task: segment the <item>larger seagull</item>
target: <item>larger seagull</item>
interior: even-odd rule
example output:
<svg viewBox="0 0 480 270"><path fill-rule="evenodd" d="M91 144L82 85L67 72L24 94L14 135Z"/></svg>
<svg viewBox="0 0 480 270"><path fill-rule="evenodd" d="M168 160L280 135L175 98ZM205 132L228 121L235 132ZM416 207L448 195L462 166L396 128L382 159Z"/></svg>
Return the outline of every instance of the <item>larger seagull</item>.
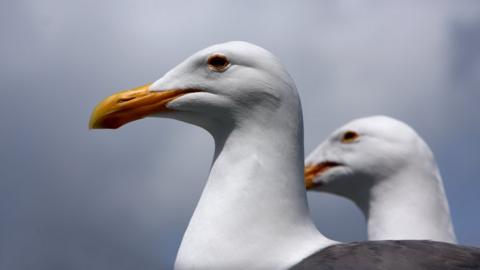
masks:
<svg viewBox="0 0 480 270"><path fill-rule="evenodd" d="M275 56L263 48L244 42L230 42L209 47L194 54L155 82L135 89L118 93L107 98L96 107L90 119L90 128L117 128L129 122L148 116L170 117L202 127L215 138L215 153L208 180L183 238L175 264L175 269L308 269L368 269L406 269L405 265L411 269L469 269L480 267L480 253L478 249L439 243L416 241L339 244L323 236L315 227L309 216L303 179L303 132L301 106L294 82ZM408 263L399 268L393 257Z"/></svg>

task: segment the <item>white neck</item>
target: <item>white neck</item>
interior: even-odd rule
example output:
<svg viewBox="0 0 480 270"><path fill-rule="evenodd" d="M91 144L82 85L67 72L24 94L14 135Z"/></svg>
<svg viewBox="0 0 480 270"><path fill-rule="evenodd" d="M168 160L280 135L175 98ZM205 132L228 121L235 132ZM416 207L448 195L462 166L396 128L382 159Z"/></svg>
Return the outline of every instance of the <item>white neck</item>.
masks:
<svg viewBox="0 0 480 270"><path fill-rule="evenodd" d="M276 119L270 119L268 124L245 123L235 126L228 135L215 135L216 151L209 178L182 241L175 265L175 269L285 269L318 250L333 243L318 232L309 216L303 179L303 134L300 117L300 126L296 128L286 127L285 123L277 125L270 123Z"/></svg>
<svg viewBox="0 0 480 270"><path fill-rule="evenodd" d="M435 163L425 164L417 163L409 166L398 173L391 176L387 179L378 179L371 189L369 198L363 202L356 201L367 217L368 227L368 240L403 239L423 239L456 243L456 239L451 221L447 199L445 195L441 178Z"/></svg>

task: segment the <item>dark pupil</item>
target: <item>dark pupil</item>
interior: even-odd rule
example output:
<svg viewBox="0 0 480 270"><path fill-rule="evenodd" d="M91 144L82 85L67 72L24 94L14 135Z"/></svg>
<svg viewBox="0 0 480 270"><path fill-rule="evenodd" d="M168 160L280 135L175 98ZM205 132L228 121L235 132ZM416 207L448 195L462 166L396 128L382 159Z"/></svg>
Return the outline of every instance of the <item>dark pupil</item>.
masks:
<svg viewBox="0 0 480 270"><path fill-rule="evenodd" d="M216 67L222 67L226 65L226 59L222 57L214 57L210 59L210 63L209 64Z"/></svg>
<svg viewBox="0 0 480 270"><path fill-rule="evenodd" d="M344 135L344 139L347 140L354 139L356 136L357 135L353 132L348 132Z"/></svg>

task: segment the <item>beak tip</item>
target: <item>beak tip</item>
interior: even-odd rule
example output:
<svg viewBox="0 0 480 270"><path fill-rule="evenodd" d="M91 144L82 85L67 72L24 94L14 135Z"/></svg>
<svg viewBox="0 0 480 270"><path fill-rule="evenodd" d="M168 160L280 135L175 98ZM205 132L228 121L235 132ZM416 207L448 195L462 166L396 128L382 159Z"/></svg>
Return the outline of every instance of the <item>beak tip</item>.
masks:
<svg viewBox="0 0 480 270"><path fill-rule="evenodd" d="M100 129L109 129L114 130L112 129L117 129L126 124L125 122L113 121L109 121L104 119L102 120L95 119L90 121L88 126L89 130Z"/></svg>
<svg viewBox="0 0 480 270"><path fill-rule="evenodd" d="M97 119L92 118L89 122L88 126L89 130L100 129L105 129L110 127L106 126L102 125L101 121L97 121L99 120Z"/></svg>
<svg viewBox="0 0 480 270"><path fill-rule="evenodd" d="M93 115L88 124L88 126L89 130L101 128L100 126L99 128L98 121L95 120L97 119L94 119Z"/></svg>

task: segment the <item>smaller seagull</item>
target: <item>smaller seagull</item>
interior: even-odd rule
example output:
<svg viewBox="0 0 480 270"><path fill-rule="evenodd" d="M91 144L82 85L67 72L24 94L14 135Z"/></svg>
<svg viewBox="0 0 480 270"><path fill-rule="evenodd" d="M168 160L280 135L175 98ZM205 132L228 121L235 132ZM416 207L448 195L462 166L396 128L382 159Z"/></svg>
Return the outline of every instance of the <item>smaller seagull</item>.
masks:
<svg viewBox="0 0 480 270"><path fill-rule="evenodd" d="M305 184L308 190L322 191L342 196L352 200L362 211L367 221L368 240L431 240L452 243L457 243L452 224L447 200L438 168L431 150L422 138L408 125L398 120L384 116L374 116L354 120L335 131L308 156L305 163Z"/></svg>

